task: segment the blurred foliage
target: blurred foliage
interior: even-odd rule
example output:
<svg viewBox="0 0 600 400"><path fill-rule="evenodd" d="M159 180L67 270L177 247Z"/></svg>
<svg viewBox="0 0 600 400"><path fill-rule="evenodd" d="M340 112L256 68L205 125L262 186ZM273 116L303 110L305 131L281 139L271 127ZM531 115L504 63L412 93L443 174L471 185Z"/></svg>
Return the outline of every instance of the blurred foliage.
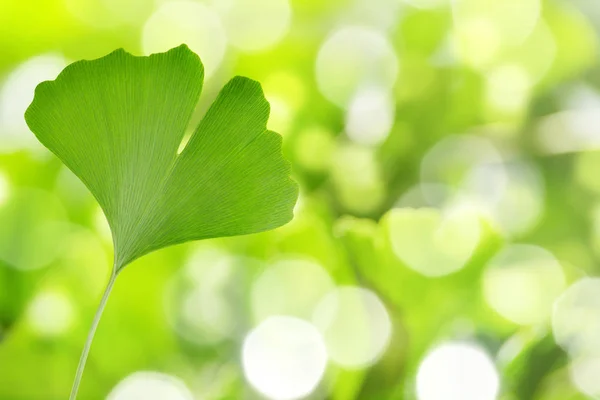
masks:
<svg viewBox="0 0 600 400"><path fill-rule="evenodd" d="M110 270L112 246L106 224L92 195L55 157L36 143L21 117L39 81L53 78L69 62L100 57L119 47L138 55L185 40L213 70L191 124L195 126L224 83L237 74L260 80L271 105L269 128L282 133L284 152L302 189L293 222L272 232L175 246L139 259L120 276L98 330L80 392L80 399L127 399L114 394L118 383L137 371L157 371L180 379L197 399L254 399L262 396L247 380L241 355L245 336L266 317L256 311L256 297L310 323L319 274L305 276L316 285L300 286L302 276L280 277L257 294L256 287L263 274L288 259L319 266L338 287L359 286L375 294L385 307L392 331L383 352L362 365L345 366L331 354L325 374L308 399L470 399L469 382L485 381L477 374L465 377L463 396L424 397L420 383L445 388L444 376L474 369L466 364L442 365L438 376L419 369L441 343L469 343L487 353L497 372L498 392L476 400L574 400L600 397L598 343L593 342L583 356L554 339L566 328L553 314L553 304L563 291L580 279L597 275L600 250L598 165L600 158L600 64L598 58L600 15L593 0L513 0L479 3L475 0L289 0L178 0L0 0L0 400L50 400L67 398L82 344ZM348 340L365 352L377 325L358 313L350 325L372 327L365 338L347 329ZM574 326L583 333L600 318L600 308L593 298ZM519 244L547 250L530 256ZM497 258L506 249L514 258Z"/></svg>

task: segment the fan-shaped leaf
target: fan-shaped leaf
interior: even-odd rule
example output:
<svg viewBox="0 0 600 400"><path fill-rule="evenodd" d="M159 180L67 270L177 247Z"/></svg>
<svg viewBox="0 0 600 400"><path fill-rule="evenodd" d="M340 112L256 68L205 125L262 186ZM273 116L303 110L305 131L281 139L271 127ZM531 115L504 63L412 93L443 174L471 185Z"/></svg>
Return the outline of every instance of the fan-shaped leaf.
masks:
<svg viewBox="0 0 600 400"><path fill-rule="evenodd" d="M281 154L281 136L265 129L270 107L258 83L243 77L233 78L222 90L180 154L178 150L202 90L203 67L199 57L183 45L167 52L146 57L135 57L120 49L98 60L76 62L65 69L55 81L44 82L37 87L34 100L26 112L26 121L39 140L54 153L86 184L101 206L111 227L115 249L115 268L119 270L135 259L154 250L191 240L247 234L276 228L290 221L298 187L289 177L289 167Z"/></svg>

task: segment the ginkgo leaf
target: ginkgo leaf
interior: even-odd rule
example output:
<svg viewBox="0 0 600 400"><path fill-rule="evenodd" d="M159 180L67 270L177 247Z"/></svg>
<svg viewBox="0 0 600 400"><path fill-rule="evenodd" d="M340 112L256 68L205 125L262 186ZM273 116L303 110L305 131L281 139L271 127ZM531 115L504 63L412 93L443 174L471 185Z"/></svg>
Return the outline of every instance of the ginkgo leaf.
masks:
<svg viewBox="0 0 600 400"><path fill-rule="evenodd" d="M111 228L115 250L115 271L119 270L142 255L167 246L192 240L247 234L273 229L290 221L297 196L297 185L289 178L290 168L281 153L281 136L266 129L269 107L259 83L243 77L235 77L223 88L179 155L178 151L202 90L203 66L198 56L183 45L167 52L139 58L120 49L94 61L81 61L71 64L55 80L41 83L25 116L28 125L42 143L55 154L84 182L102 207Z"/></svg>

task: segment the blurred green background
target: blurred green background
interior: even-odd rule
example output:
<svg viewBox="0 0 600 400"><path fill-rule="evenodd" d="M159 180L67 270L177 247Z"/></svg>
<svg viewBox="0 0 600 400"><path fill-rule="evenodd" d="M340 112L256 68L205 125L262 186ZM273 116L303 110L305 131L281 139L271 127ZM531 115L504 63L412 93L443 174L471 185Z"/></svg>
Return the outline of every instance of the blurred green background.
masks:
<svg viewBox="0 0 600 400"><path fill-rule="evenodd" d="M572 400L600 398L600 278L600 163L600 66L598 55L600 8L593 0L0 0L0 400L67 399L84 338L108 276L112 255L110 233L97 203L75 176L35 140L22 118L37 83L54 78L71 61L96 58L122 47L136 55L155 53L185 43L202 57L208 76L193 127L224 84L238 73L260 81L271 104L269 128L280 132L301 191L293 222L279 229L258 235L192 243L163 250L140 259L120 275L93 344L79 398L119 400L265 399Z"/></svg>

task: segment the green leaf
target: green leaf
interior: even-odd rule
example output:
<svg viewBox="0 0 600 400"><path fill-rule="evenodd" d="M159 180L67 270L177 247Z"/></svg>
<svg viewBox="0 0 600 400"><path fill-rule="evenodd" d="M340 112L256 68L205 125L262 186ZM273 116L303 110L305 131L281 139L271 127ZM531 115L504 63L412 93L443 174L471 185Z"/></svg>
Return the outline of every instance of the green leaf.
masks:
<svg viewBox="0 0 600 400"><path fill-rule="evenodd" d="M102 207L112 230L117 271L142 255L167 246L192 240L248 234L275 228L289 222L297 196L297 186L289 177L290 167L281 154L281 136L266 129L269 107L259 83L243 77L235 77L223 88L181 153L178 151L202 90L204 70L199 57L183 45L167 52L139 58L120 50L94 61L79 61L67 67L55 81L43 82L37 87L34 100L24 115L28 125L42 143L55 154L84 182Z"/></svg>

